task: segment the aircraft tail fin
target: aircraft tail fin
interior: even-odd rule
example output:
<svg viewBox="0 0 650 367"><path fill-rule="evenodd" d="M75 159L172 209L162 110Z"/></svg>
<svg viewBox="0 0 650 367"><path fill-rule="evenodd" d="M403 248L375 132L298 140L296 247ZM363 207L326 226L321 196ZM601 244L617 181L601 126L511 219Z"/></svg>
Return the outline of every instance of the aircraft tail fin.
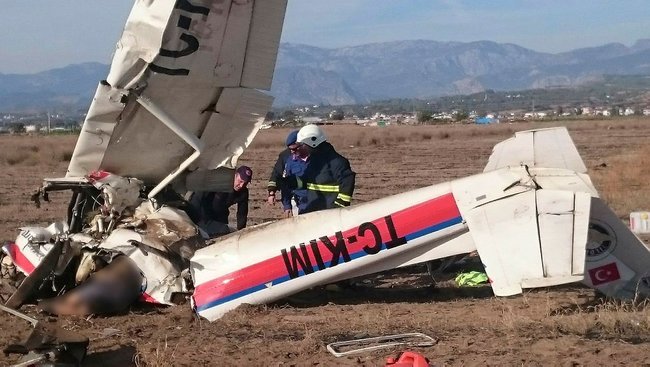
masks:
<svg viewBox="0 0 650 367"><path fill-rule="evenodd" d="M508 166L513 167L525 165L529 167L560 168L571 170L580 173L586 173L587 170L565 126L553 128L517 132L514 137L497 144L494 148L484 172L492 171Z"/></svg>
<svg viewBox="0 0 650 367"><path fill-rule="evenodd" d="M599 197L586 172L586 168L565 127L518 132L514 137L496 145L485 169L487 176L485 184L473 181L464 181L455 185L456 197L463 198L459 206L491 281L495 296L506 296L520 293L523 288L542 287L577 281L581 281L609 296L620 298L631 298L641 295L650 296L650 251ZM513 183L500 190L503 181L512 175Z"/></svg>

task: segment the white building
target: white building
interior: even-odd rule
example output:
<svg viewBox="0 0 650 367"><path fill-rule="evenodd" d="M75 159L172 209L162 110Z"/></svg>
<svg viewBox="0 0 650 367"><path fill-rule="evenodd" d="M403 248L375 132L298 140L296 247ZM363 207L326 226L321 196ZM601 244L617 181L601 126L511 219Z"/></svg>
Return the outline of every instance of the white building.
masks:
<svg viewBox="0 0 650 367"><path fill-rule="evenodd" d="M25 132L30 133L34 133L39 131L40 130L39 126L35 125L26 125L25 128Z"/></svg>
<svg viewBox="0 0 650 367"><path fill-rule="evenodd" d="M322 122L323 119L319 117L302 117L301 120L306 124L314 124Z"/></svg>

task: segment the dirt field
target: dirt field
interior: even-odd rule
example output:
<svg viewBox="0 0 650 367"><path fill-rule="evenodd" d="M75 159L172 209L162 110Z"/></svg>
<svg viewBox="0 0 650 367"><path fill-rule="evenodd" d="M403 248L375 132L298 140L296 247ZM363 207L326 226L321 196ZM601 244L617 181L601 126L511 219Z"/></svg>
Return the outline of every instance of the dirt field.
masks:
<svg viewBox="0 0 650 367"><path fill-rule="evenodd" d="M59 318L60 326L88 335L91 340L87 366L178 366L182 365L329 366L378 366L405 348L387 349L336 359L326 351L326 344L337 341L409 332L422 332L437 339L435 346L412 349L425 354L435 366L580 366L607 365L650 366L650 306L601 299L591 290L578 285L530 291L512 298L494 298L489 287L458 288L450 281L443 281L434 289L422 265L359 279L355 289L336 292L314 289L273 305L240 307L212 324L193 315L188 305L166 308L133 307L128 313L111 317ZM357 174L357 186L353 200L355 204L480 172L486 163L494 144L511 136L515 131L562 125L558 123L521 123L490 126L375 127L326 127L330 140L350 161ZM632 210L650 210L650 119L629 120L572 122L567 125L601 195L625 221ZM53 197L53 202L35 209L28 198L43 177L63 176L74 145L74 137L2 137L0 159L3 177L0 181L0 240L15 239L19 225L45 224L64 218L67 197ZM278 218L282 209L266 205L266 181L288 130L262 130L240 161L255 169L250 220L259 223ZM30 330L27 322L0 313L0 347L24 339ZM22 310L43 319L30 305ZM12 362L0 354L0 365ZM109 327L120 331L108 336Z"/></svg>

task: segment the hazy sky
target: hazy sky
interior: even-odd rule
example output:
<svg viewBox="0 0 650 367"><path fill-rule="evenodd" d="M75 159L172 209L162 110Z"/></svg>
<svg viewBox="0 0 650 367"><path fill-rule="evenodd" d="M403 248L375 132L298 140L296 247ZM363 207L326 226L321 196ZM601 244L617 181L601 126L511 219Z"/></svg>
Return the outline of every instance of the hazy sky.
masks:
<svg viewBox="0 0 650 367"><path fill-rule="evenodd" d="M402 0L290 0L281 41L299 43L330 48L396 40L421 39L464 42L482 40L517 44L534 50L555 53L582 47L596 46L611 42L619 42L630 45L639 38L650 38L650 0ZM0 73L30 73L81 62L96 61L107 64L134 1L122 0L0 0L3 9L0 13Z"/></svg>

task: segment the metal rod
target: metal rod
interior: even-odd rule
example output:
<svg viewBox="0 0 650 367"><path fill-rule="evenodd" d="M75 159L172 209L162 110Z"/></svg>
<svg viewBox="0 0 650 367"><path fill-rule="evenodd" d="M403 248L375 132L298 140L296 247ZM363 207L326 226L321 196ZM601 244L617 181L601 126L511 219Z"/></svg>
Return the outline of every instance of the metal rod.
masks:
<svg viewBox="0 0 650 367"><path fill-rule="evenodd" d="M379 349L401 345L405 345L419 347L433 346L437 341L433 338L427 335L420 333L408 333L404 334L400 334L376 337L344 341L331 343L326 346L327 350L336 357L344 356L357 353L373 351ZM377 345L368 346L343 352L336 348L354 345L367 345L372 343L379 344Z"/></svg>
<svg viewBox="0 0 650 367"><path fill-rule="evenodd" d="M24 314L13 309L0 304L0 309L6 312L23 319L29 322L34 326L32 327L36 327L38 320Z"/></svg>
<svg viewBox="0 0 650 367"><path fill-rule="evenodd" d="M137 99L138 103L141 105L155 117L164 124L178 136L195 150L195 152L179 165L179 167L173 171L151 190L148 196L151 199L188 167L202 154L204 147L204 143L196 136L185 129L182 125L178 123L168 114L147 97L140 95Z"/></svg>

